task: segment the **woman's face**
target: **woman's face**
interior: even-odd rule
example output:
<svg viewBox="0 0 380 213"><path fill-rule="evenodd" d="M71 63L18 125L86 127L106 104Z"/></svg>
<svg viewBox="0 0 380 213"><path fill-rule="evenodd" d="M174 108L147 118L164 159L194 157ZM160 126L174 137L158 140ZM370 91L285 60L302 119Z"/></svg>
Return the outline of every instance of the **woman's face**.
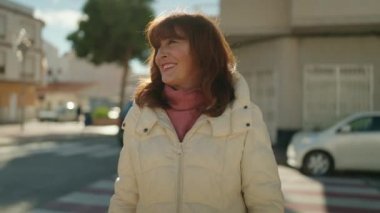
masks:
<svg viewBox="0 0 380 213"><path fill-rule="evenodd" d="M166 84L176 89L188 90L200 87L199 86L199 78L198 78L200 71L195 64L192 56L190 50L190 45L188 39L171 38L167 38L160 41L160 47L156 50L157 52L155 59L155 63L159 68L162 78L162 81Z"/></svg>

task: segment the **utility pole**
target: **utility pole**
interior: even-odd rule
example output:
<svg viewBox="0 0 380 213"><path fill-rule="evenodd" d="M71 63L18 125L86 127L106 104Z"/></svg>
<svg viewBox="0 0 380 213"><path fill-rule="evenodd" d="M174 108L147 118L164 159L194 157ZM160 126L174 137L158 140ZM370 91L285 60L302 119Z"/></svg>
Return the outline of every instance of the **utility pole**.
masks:
<svg viewBox="0 0 380 213"><path fill-rule="evenodd" d="M17 48L16 53L17 57L20 62L21 73L21 77L22 83L26 83L24 82L25 78L25 60L28 49L31 47L32 43L30 39L28 38L26 30L23 27L19 32L18 37L16 41L16 46ZM25 115L25 89L23 89L21 97L21 106L20 123L20 127L22 131L24 131Z"/></svg>

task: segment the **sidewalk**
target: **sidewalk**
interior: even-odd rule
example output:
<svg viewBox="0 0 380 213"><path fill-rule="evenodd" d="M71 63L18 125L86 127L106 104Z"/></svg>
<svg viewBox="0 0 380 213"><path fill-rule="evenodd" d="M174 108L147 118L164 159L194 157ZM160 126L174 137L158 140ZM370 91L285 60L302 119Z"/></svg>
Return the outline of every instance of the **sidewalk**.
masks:
<svg viewBox="0 0 380 213"><path fill-rule="evenodd" d="M119 128L115 125L103 126L84 126L83 122L41 122L33 120L25 123L22 131L20 124L0 124L0 145L10 143L16 138L38 137L47 136L58 136L58 135L62 136L91 135L116 135Z"/></svg>

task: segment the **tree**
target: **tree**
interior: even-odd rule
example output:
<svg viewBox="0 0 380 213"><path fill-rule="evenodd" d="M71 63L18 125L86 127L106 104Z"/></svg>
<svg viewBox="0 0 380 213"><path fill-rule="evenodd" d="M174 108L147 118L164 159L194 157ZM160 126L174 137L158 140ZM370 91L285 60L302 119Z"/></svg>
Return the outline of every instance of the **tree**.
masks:
<svg viewBox="0 0 380 213"><path fill-rule="evenodd" d="M84 58L97 65L104 63L108 63L115 62L123 66L123 72L121 81L120 100L119 105L122 110L124 103L125 88L129 69L129 61L134 58L142 59L147 56L147 47L144 35L144 31L147 24L153 16L153 11L150 6L153 0L88 0L83 8L84 18L80 21L78 29L72 33L68 35L67 39L72 42L72 45L78 57Z"/></svg>

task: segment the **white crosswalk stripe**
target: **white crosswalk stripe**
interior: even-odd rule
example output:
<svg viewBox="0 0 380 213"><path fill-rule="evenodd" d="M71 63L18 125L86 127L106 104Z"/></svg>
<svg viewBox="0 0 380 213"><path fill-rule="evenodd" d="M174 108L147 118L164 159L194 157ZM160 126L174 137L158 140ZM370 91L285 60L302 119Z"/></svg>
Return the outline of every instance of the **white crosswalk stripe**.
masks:
<svg viewBox="0 0 380 213"><path fill-rule="evenodd" d="M279 166L280 177L282 182L282 187L288 212L318 212L322 213L333 212L380 212L380 193L377 189L367 185L365 181L360 179L327 177L314 179L304 176L292 169Z"/></svg>
<svg viewBox="0 0 380 213"><path fill-rule="evenodd" d="M303 176L296 171L285 167L280 166L279 169L286 205L286 212L293 213L303 212L310 213L347 212L353 213L370 212L380 212L380 192L368 185L362 179L346 178L324 178L314 179ZM91 209L97 212L107 211L109 200L113 192L114 180L112 179L98 181L92 184L80 191L72 193L60 198L52 203L43 208L35 210L34 213L53 213L62 211L65 212L87 212Z"/></svg>
<svg viewBox="0 0 380 213"><path fill-rule="evenodd" d="M107 211L110 199L113 193L113 188L114 182L110 180L100 180L86 187L79 191L71 193L56 200L40 208L32 210L32 213L50 213L79 212L105 212Z"/></svg>
<svg viewBox="0 0 380 213"><path fill-rule="evenodd" d="M71 156L81 154L92 153L96 152L100 152L106 150L109 146L105 144L101 144L86 146L80 144L73 149L64 149L57 152L57 155L62 156Z"/></svg>
<svg viewBox="0 0 380 213"><path fill-rule="evenodd" d="M19 158L30 156L36 154L52 153L56 155L65 157L77 155L85 155L90 157L99 158L114 156L119 154L120 148L110 144L95 144L79 142L75 142L59 143L51 141L45 142L35 142L22 145L5 146L0 148L0 162L6 162L14 159Z"/></svg>
<svg viewBox="0 0 380 213"><path fill-rule="evenodd" d="M115 148L113 149L109 149L101 152L89 154L92 156L90 157L98 158L102 158L112 156L118 155L120 153L120 149Z"/></svg>

